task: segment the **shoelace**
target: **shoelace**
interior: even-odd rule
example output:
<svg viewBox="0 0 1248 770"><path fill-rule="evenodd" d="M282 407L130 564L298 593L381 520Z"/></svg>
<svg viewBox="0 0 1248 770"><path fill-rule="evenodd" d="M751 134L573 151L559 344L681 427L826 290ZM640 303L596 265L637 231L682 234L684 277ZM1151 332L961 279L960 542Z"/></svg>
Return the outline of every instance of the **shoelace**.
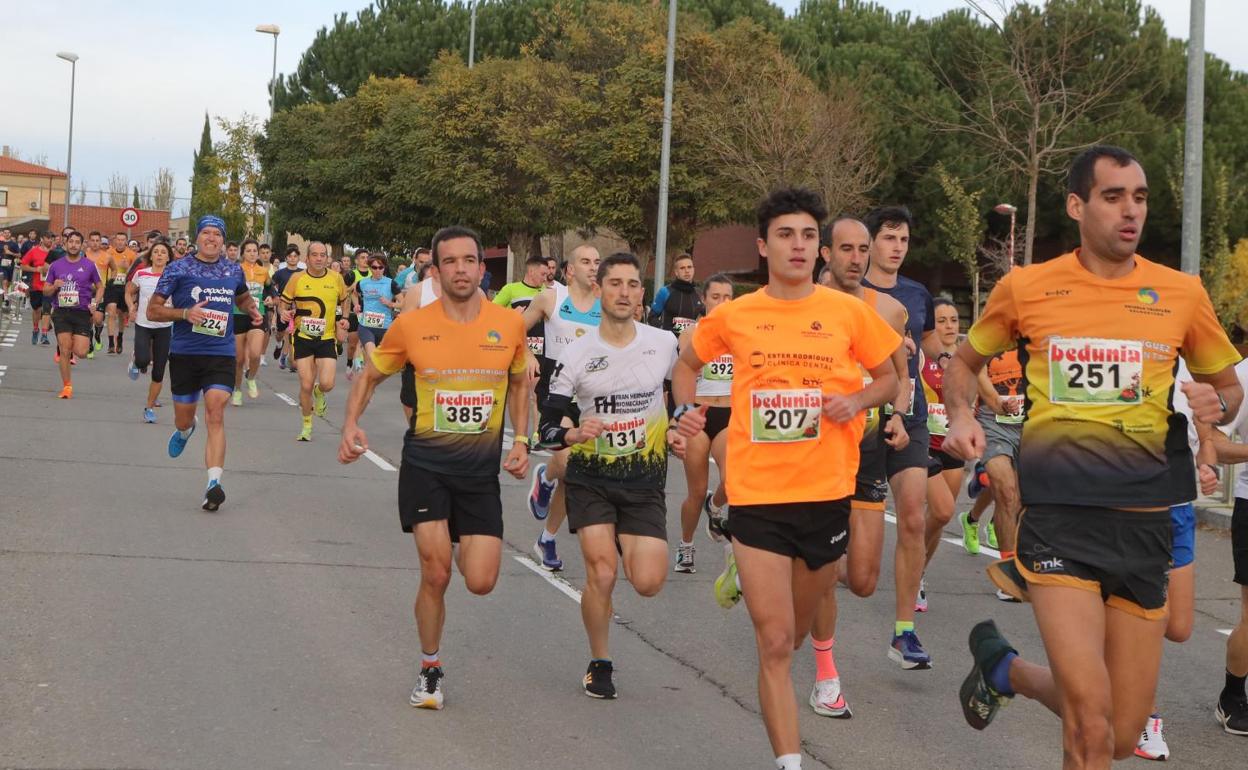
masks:
<svg viewBox="0 0 1248 770"><path fill-rule="evenodd" d="M436 692L439 680L444 676L440 668L436 667L431 667L422 672L425 679L425 691L431 694Z"/></svg>

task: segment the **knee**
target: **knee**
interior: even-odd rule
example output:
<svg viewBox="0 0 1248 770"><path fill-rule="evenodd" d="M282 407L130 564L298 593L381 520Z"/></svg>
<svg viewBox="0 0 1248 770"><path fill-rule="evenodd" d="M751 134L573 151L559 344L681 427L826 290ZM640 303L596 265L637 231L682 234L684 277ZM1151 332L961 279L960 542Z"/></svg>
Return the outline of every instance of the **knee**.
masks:
<svg viewBox="0 0 1248 770"><path fill-rule="evenodd" d="M1193 628L1193 620L1189 618L1177 619L1173 616L1170 617L1165 634L1165 638L1172 642L1179 643L1187 641L1191 636Z"/></svg>
<svg viewBox="0 0 1248 770"><path fill-rule="evenodd" d="M450 582L451 574L451 562L431 561L421 563L421 583L422 587L440 594L445 592Z"/></svg>
<svg viewBox="0 0 1248 770"><path fill-rule="evenodd" d="M898 511L896 524L899 536L906 536L912 538L921 538L924 533L924 517L921 509L918 511Z"/></svg>
<svg viewBox="0 0 1248 770"><path fill-rule="evenodd" d="M480 596L489 594L494 588L497 582L497 572L489 574L469 574L465 575L465 584L467 588L472 594Z"/></svg>
<svg viewBox="0 0 1248 770"><path fill-rule="evenodd" d="M657 595L665 583L666 575L666 568L653 574L639 574L635 570L631 577L633 588L640 595L648 598Z"/></svg>
<svg viewBox="0 0 1248 770"><path fill-rule="evenodd" d="M617 576L617 568L614 563L606 559L595 559L586 563L586 576L587 586L592 588L597 593L601 595L609 595L613 591Z"/></svg>
<svg viewBox="0 0 1248 770"><path fill-rule="evenodd" d="M211 428L219 428L223 426L224 420L224 409L206 406L205 407L205 416L207 425Z"/></svg>
<svg viewBox="0 0 1248 770"><path fill-rule="evenodd" d="M795 648L796 636L792 629L788 628L777 627L761 629L757 632L757 640L759 649L760 665L765 666L769 665L788 666Z"/></svg>
<svg viewBox="0 0 1248 770"><path fill-rule="evenodd" d="M1128 754L1133 753L1138 734L1126 735L1115 741L1107 702L1103 707L1099 704L1071 705L1063 710L1063 725L1068 750L1086 761L1091 758L1102 757L1112 752L1118 757L1118 744L1129 742Z"/></svg>
<svg viewBox="0 0 1248 770"><path fill-rule="evenodd" d="M863 598L869 597L875 592L878 581L879 573L878 566L856 572L851 570L848 577L848 586L854 595Z"/></svg>
<svg viewBox="0 0 1248 770"><path fill-rule="evenodd" d="M952 519L953 511L953 507L937 506L929 506L928 516L931 523L942 528Z"/></svg>
<svg viewBox="0 0 1248 770"><path fill-rule="evenodd" d="M334 382L332 378L330 378L325 380L321 380L319 384L319 388L322 393L328 393L334 389Z"/></svg>

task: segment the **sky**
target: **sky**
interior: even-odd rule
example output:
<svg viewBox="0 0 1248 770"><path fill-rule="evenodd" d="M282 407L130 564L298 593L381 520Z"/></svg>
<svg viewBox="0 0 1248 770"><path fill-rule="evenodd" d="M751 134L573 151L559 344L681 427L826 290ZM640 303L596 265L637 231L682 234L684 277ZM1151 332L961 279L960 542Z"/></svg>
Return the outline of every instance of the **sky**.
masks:
<svg viewBox="0 0 1248 770"><path fill-rule="evenodd" d="M112 174L126 175L132 186L153 178L160 167L172 168L178 184L175 215L188 205L193 154L198 147L204 113L236 119L246 112L264 119L269 113L267 85L272 69L273 38L253 31L257 24L278 23L277 72L291 73L320 27L331 25L335 14L346 11L352 19L366 0L226 0L197 4L156 0L130 0L125 4L82 0L16 0L5 15L4 96L8 105L29 105L32 109L5 109L0 120L0 144L12 146L27 160L44 154L50 167L66 168L71 66L54 55L61 50L77 53L72 176L75 188L84 180L88 190L105 189ZM1237 39L1248 24L1248 4L1240 0L1206 0L1206 47L1238 69L1248 70L1248 53ZM1172 37L1188 37L1189 0L1145 0L1160 12ZM917 17L931 17L965 5L961 0L876 0L893 11L908 10ZM800 0L779 0L779 5L791 13ZM88 193L88 204L99 199Z"/></svg>

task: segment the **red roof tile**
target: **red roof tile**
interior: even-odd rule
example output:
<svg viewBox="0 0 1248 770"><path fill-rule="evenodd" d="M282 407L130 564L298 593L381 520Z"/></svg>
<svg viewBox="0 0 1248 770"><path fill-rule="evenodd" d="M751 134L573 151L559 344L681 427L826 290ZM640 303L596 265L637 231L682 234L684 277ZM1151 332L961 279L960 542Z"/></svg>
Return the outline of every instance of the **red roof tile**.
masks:
<svg viewBox="0 0 1248 770"><path fill-rule="evenodd" d="M65 178L67 174L58 170L22 161L9 157L0 157L0 173L42 176L49 176L55 178Z"/></svg>

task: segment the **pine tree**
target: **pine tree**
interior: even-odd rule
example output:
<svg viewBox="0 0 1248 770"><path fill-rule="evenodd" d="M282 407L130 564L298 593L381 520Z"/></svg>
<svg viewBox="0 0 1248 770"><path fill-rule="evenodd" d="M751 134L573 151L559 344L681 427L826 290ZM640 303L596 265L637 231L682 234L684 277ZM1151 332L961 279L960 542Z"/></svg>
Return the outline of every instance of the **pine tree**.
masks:
<svg viewBox="0 0 1248 770"><path fill-rule="evenodd" d="M137 184L133 189L132 208L138 209L142 207L139 190Z"/></svg>
<svg viewBox="0 0 1248 770"><path fill-rule="evenodd" d="M209 213L220 213L222 205L222 193L208 114L206 112L199 150L194 155L191 197L189 213L189 225L192 229L200 217Z"/></svg>

